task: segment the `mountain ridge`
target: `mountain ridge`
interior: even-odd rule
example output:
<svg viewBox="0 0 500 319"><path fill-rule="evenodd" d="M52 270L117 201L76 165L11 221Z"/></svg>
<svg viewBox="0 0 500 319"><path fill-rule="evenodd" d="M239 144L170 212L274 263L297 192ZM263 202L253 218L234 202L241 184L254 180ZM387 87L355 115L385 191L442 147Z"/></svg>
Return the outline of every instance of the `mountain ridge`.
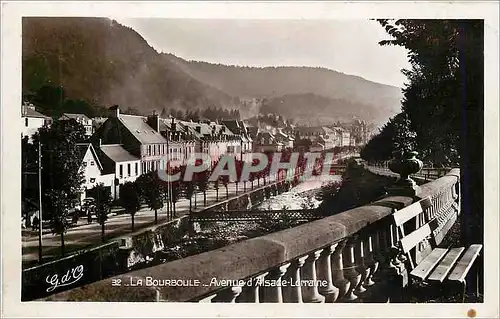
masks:
<svg viewBox="0 0 500 319"><path fill-rule="evenodd" d="M250 116L269 107L262 105L263 100L284 99L290 107L278 108L284 117L293 117L296 112L292 109L300 106L293 98L308 104L308 99L319 102L310 106L324 108L323 117L331 110L331 114L344 118L355 117L374 122L382 122L399 111L400 105L401 89L371 81L356 75L349 75L323 67L278 66L274 67L233 66L192 60L188 61L169 53L159 53L138 32L113 20L105 18L23 18L23 92L33 92L45 85L62 85L69 98L78 98L109 106L115 104L131 107L146 113L164 108L188 110L212 107L235 108ZM312 108L308 114L303 114L306 120L318 119L317 112ZM258 100L251 108L247 105L246 100ZM307 94L326 97L330 100L322 100Z"/></svg>

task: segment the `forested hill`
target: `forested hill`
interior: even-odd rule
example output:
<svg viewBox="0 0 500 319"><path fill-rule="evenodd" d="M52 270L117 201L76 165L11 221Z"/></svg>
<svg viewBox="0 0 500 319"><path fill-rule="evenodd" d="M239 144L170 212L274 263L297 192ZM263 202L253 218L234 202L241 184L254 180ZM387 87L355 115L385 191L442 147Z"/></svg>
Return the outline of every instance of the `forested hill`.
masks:
<svg viewBox="0 0 500 319"><path fill-rule="evenodd" d="M369 81L357 76L349 75L328 69L317 67L267 67L263 68L230 66L194 61L187 61L170 54L164 54L176 63L192 76L204 82L209 82L213 86L233 96L248 97L273 97L291 94L305 94L310 93L334 99L342 99L363 104L376 104L389 109L395 105L399 106L402 94L400 88Z"/></svg>
<svg viewBox="0 0 500 319"><path fill-rule="evenodd" d="M214 105L218 106L231 104L231 97L191 77L157 53L140 35L133 30L109 19L101 18L24 18L23 23L23 92L35 92L44 85L63 85L67 97L75 99L80 98L108 106L117 104L125 108L130 107L146 113L154 109L161 110L164 105L186 109Z"/></svg>
<svg viewBox="0 0 500 319"><path fill-rule="evenodd" d="M243 115L252 115L261 108L264 113L274 108L286 117L298 116L302 119L314 121L329 115L364 119L368 121L383 122L400 110L401 89L368 81L361 78L322 68L297 67L261 68L238 67L186 61L173 55L158 53L134 30L106 18L23 18L23 93L34 93L44 86L62 86L67 99L81 99L105 106L117 104L124 108L132 107L144 114L165 108L185 110L199 108L218 107L239 109ZM274 100L284 104L270 109L268 104L261 107L262 98L267 103ZM256 97L259 103L241 103L240 99L246 100ZM307 108L309 112L301 114L295 108Z"/></svg>

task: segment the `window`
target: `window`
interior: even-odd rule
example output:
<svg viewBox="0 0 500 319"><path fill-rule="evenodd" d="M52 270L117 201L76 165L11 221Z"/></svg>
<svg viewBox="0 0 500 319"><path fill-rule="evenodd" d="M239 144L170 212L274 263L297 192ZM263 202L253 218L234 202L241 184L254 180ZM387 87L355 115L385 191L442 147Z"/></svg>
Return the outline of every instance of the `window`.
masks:
<svg viewBox="0 0 500 319"><path fill-rule="evenodd" d="M165 153L165 146L163 143L162 148L162 155L166 154Z"/></svg>
<svg viewBox="0 0 500 319"><path fill-rule="evenodd" d="M148 152L147 153L149 157L151 154L151 145L148 145Z"/></svg>
<svg viewBox="0 0 500 319"><path fill-rule="evenodd" d="M121 179L123 176L123 166L121 163L119 169L119 175Z"/></svg>
<svg viewBox="0 0 500 319"><path fill-rule="evenodd" d="M135 163L135 175L138 176L139 175L138 170L138 163Z"/></svg>
<svg viewBox="0 0 500 319"><path fill-rule="evenodd" d="M87 162L83 162L82 164L84 168L85 167L87 166Z"/></svg>
<svg viewBox="0 0 500 319"><path fill-rule="evenodd" d="M94 166L95 164L94 160L93 162L92 160L90 163L91 166Z"/></svg>
<svg viewBox="0 0 500 319"><path fill-rule="evenodd" d="M25 118L25 126L28 127L28 118Z"/></svg>
<svg viewBox="0 0 500 319"><path fill-rule="evenodd" d="M131 176L131 164L129 164L131 163L127 164L127 170L128 176Z"/></svg>
<svg viewBox="0 0 500 319"><path fill-rule="evenodd" d="M90 183L94 183L95 182L95 178L90 178Z"/></svg>

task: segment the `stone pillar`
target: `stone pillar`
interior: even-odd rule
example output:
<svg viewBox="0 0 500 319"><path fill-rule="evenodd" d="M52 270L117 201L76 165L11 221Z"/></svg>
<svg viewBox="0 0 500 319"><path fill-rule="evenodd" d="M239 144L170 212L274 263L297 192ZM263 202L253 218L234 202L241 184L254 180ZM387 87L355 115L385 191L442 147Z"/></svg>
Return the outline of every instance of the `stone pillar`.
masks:
<svg viewBox="0 0 500 319"><path fill-rule="evenodd" d="M304 256L298 258L292 262L290 267L288 270L289 275L288 278L287 286L283 288L283 296L284 302L289 303L303 303L302 292L302 288L300 284L301 277L300 274L302 268L308 256Z"/></svg>
<svg viewBox="0 0 500 319"><path fill-rule="evenodd" d="M367 237L366 256L366 263L370 268L370 273L364 282L364 286L369 287L375 284L373 278L379 267L379 262L375 253L374 249L377 248L376 244L378 237L376 232L370 232Z"/></svg>
<svg viewBox="0 0 500 319"><path fill-rule="evenodd" d="M262 294L261 298L263 302L276 303L283 303L282 287L279 285L275 285L277 286L262 287ZM282 265L271 270L264 280L277 281L275 282L281 281L282 276L284 275L287 269L290 265L290 263L285 263L287 264Z"/></svg>
<svg viewBox="0 0 500 319"><path fill-rule="evenodd" d="M339 289L333 285L331 256L334 252L338 244L334 244L325 248L320 256L320 258L318 261L318 280L325 281L327 282L327 286L320 286L318 289L319 293L325 296L325 302L332 303L338 298L339 294Z"/></svg>
<svg viewBox="0 0 500 319"><path fill-rule="evenodd" d="M213 294L198 301L200 303L211 303L213 299L217 296L217 294Z"/></svg>
<svg viewBox="0 0 500 319"><path fill-rule="evenodd" d="M255 277L251 279L251 285L246 285L243 289L237 300L238 303L259 303L260 301L259 294L261 284L262 285L264 278L268 275L268 271L264 273L260 274Z"/></svg>
<svg viewBox="0 0 500 319"><path fill-rule="evenodd" d="M216 294L215 298L212 299L212 302L218 302L235 303L236 298L237 298L242 291L242 287L238 286L233 286L233 287L226 289L223 290Z"/></svg>
<svg viewBox="0 0 500 319"><path fill-rule="evenodd" d="M303 301L307 303L321 303L325 301L325 297L319 294L318 290L316 270L316 263L323 249L320 249L310 253L302 270L302 279L315 284L309 285L301 285L303 288Z"/></svg>
<svg viewBox="0 0 500 319"><path fill-rule="evenodd" d="M359 295L367 290L364 286L365 280L368 278L370 271L369 267L366 267L365 262L365 248L366 244L364 236L358 236L356 240L355 258L356 270L361 276L359 285L355 288L355 293Z"/></svg>
<svg viewBox="0 0 500 319"><path fill-rule="evenodd" d="M344 253L345 260L344 261L344 271L345 277L350 281L350 286L345 298L343 298L347 301L353 301L359 298L354 293L355 290L360 283L361 279L361 275L355 270L356 266L355 255L354 250L356 242L355 236L348 239Z"/></svg>
<svg viewBox="0 0 500 319"><path fill-rule="evenodd" d="M338 300L342 299L347 293L350 287L350 282L344 277L343 266L343 251L346 244L345 240L339 243L338 243L336 248L331 257L332 261L332 276L333 284L339 289Z"/></svg>

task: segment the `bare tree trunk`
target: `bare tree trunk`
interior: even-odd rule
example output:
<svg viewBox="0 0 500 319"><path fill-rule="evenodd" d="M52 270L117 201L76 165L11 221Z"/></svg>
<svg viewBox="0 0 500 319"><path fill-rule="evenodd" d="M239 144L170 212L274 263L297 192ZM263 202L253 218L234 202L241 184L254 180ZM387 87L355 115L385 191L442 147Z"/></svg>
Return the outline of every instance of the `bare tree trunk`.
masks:
<svg viewBox="0 0 500 319"><path fill-rule="evenodd" d="M228 185L225 186L226 190L226 198L227 200L229 196L228 193Z"/></svg>
<svg viewBox="0 0 500 319"><path fill-rule="evenodd" d="M132 232L136 231L135 230L135 226L134 228L135 225L134 223L135 221L135 214L133 214L131 215L132 221Z"/></svg>
<svg viewBox="0 0 500 319"><path fill-rule="evenodd" d="M105 222L103 221L101 221L101 239L103 243L105 240Z"/></svg>
<svg viewBox="0 0 500 319"><path fill-rule="evenodd" d="M156 208L154 209L155 213L155 224L158 224L158 222L157 209Z"/></svg>
<svg viewBox="0 0 500 319"><path fill-rule="evenodd" d="M60 236L61 238L61 254L64 258L65 254L65 245L64 236L64 232L61 232Z"/></svg>
<svg viewBox="0 0 500 319"><path fill-rule="evenodd" d="M218 185L216 188L216 201L217 203L219 199L218 195L219 191Z"/></svg>
<svg viewBox="0 0 500 319"><path fill-rule="evenodd" d="M204 190L203 193L203 202L204 204L202 205L206 206L206 190Z"/></svg>

